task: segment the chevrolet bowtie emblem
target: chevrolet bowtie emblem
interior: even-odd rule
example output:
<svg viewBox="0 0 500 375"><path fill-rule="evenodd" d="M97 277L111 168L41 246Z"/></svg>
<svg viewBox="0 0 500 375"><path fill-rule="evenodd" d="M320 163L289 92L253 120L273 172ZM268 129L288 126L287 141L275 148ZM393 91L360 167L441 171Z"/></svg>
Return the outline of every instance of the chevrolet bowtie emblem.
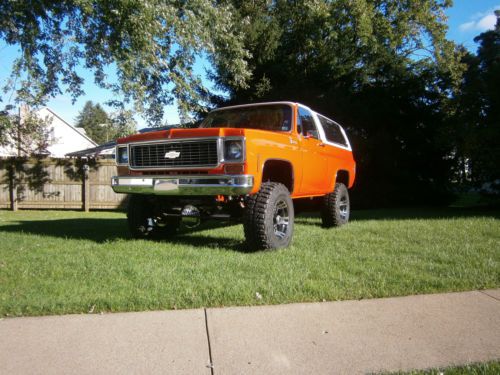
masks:
<svg viewBox="0 0 500 375"><path fill-rule="evenodd" d="M166 153L165 152L164 158L169 159L174 159L179 157L180 156L180 152L176 151L170 151Z"/></svg>

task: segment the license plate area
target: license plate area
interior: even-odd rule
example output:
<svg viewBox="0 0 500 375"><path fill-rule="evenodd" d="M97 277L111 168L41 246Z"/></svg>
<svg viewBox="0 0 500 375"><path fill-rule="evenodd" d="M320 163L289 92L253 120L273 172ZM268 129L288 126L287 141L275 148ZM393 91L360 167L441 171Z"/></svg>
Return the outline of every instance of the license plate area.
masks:
<svg viewBox="0 0 500 375"><path fill-rule="evenodd" d="M179 181L178 179L170 179L168 180L155 180L154 189L156 191L169 191L176 190L178 189Z"/></svg>

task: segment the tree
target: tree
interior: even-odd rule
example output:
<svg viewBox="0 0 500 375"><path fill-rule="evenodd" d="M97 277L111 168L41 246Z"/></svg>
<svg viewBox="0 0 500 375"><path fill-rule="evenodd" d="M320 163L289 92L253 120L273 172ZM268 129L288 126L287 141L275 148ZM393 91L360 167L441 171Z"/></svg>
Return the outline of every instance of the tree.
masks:
<svg viewBox="0 0 500 375"><path fill-rule="evenodd" d="M289 100L301 102L337 120L346 127L353 143L358 170L353 202L382 205L441 201L451 174L449 155L451 145L446 141L445 127L454 110L449 100L457 89L464 68L461 59L463 52L445 38L446 29L444 9L452 3L445 0L401 1L383 0L293 1L256 1L250 2L236 0L232 3L238 9L244 36L244 44L251 54L249 65L253 72L248 89L232 85L230 77L221 65L216 67L216 77L218 84L230 93L229 103L271 100ZM216 104L225 100L220 98L212 98Z"/></svg>
<svg viewBox="0 0 500 375"><path fill-rule="evenodd" d="M83 94L83 80L79 68L89 69L94 72L95 81L100 87L112 90L118 99L112 103L119 106L129 102L134 102L134 110L145 114L150 122L161 122L164 106L177 99L181 114L186 115L193 110L200 110L208 92L192 69L197 57L205 55L218 66L223 67L231 77L231 85L244 87L250 74L245 59L248 55L242 44L242 35L236 28L233 15L235 9L229 4L207 0L184 1L162 0L126 1L89 0L61 1L42 0L35 2L24 0L5 0L0 3L0 40L20 48L21 56L13 63L11 80L5 89L15 91L16 97L29 103L41 104L49 97L65 92L72 96L73 100ZM116 68L116 78L109 79L108 71Z"/></svg>
<svg viewBox="0 0 500 375"><path fill-rule="evenodd" d="M12 153L19 157L41 156L49 154L47 150L50 145L50 121L40 117L26 106L21 106L19 114L12 114L12 108L8 108L10 111L5 110L0 113L0 145L8 149L12 150Z"/></svg>
<svg viewBox="0 0 500 375"><path fill-rule="evenodd" d="M111 115L111 122L113 133L113 140L118 138L127 136L136 133L137 129L137 123L134 118L132 111L128 110L120 110Z"/></svg>
<svg viewBox="0 0 500 375"><path fill-rule="evenodd" d="M457 83L463 71L455 45L445 38L446 29L444 9L452 3L448 0L425 0L417 2L384 0L294 1L280 1L272 2L261 0L251 2L234 0L245 39L245 46L250 52L249 65L253 73L247 88L232 85L233 79L223 66L216 65L216 78L220 86L230 92L234 102L290 95L322 101L326 97L325 92L337 87L354 92L374 83L387 80L388 68L401 69L413 69L417 66L436 65Z"/></svg>
<svg viewBox="0 0 500 375"><path fill-rule="evenodd" d="M95 104L91 101L87 101L82 109L76 119L76 126L84 129L87 135L97 143L101 144L135 133L136 131L137 124L133 116L132 111L128 110L120 109L110 115L97 103Z"/></svg>
<svg viewBox="0 0 500 375"><path fill-rule="evenodd" d="M87 101L82 109L76 119L76 126L83 128L88 136L97 143L100 144L104 143L114 138L114 131L112 128L111 120L105 110L99 104L95 104L91 101Z"/></svg>
<svg viewBox="0 0 500 375"><path fill-rule="evenodd" d="M459 110L456 119L460 126L457 143L457 154L462 157L464 168L469 172L468 179L476 185L500 179L500 173L498 165L500 159L500 29L500 9L495 12L497 19L495 29L484 32L475 38L475 42L480 43L476 56L469 55L465 61L468 67L462 82L462 89L457 97Z"/></svg>

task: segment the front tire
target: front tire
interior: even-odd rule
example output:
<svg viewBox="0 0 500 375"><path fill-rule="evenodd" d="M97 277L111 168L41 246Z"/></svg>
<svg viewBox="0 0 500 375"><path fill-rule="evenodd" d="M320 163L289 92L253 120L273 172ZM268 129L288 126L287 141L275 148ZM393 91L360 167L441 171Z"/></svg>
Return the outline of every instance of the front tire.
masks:
<svg viewBox="0 0 500 375"><path fill-rule="evenodd" d="M140 195L132 195L130 198L127 213L128 224L131 235L135 238L149 238L156 237L160 238L165 236L167 237L176 234L180 225L180 221L176 219L159 221L159 219L155 213L155 206L149 197Z"/></svg>
<svg viewBox="0 0 500 375"><path fill-rule="evenodd" d="M323 198L321 214L323 227L327 228L345 225L349 221L350 213L350 201L347 187L342 183L336 183L334 191L324 196Z"/></svg>
<svg viewBox="0 0 500 375"><path fill-rule="evenodd" d="M244 217L244 231L247 244L251 250L269 250L287 247L291 242L293 234L294 224L294 212L293 203L288 190L283 184L271 182L267 182L262 184L261 188L258 193L251 196L247 199Z"/></svg>

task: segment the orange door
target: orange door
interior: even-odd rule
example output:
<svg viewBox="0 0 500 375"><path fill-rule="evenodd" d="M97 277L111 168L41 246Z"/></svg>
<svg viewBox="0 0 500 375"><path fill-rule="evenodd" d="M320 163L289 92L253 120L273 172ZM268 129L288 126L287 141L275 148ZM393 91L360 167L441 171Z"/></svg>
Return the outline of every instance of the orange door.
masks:
<svg viewBox="0 0 500 375"><path fill-rule="evenodd" d="M325 193L328 179L328 159L325 153L325 146L319 138L319 133L314 121L312 114L308 109L299 107L298 112L298 120L297 118L298 129L302 134L301 140L302 164L303 172L300 187L300 195L308 195L321 194Z"/></svg>

